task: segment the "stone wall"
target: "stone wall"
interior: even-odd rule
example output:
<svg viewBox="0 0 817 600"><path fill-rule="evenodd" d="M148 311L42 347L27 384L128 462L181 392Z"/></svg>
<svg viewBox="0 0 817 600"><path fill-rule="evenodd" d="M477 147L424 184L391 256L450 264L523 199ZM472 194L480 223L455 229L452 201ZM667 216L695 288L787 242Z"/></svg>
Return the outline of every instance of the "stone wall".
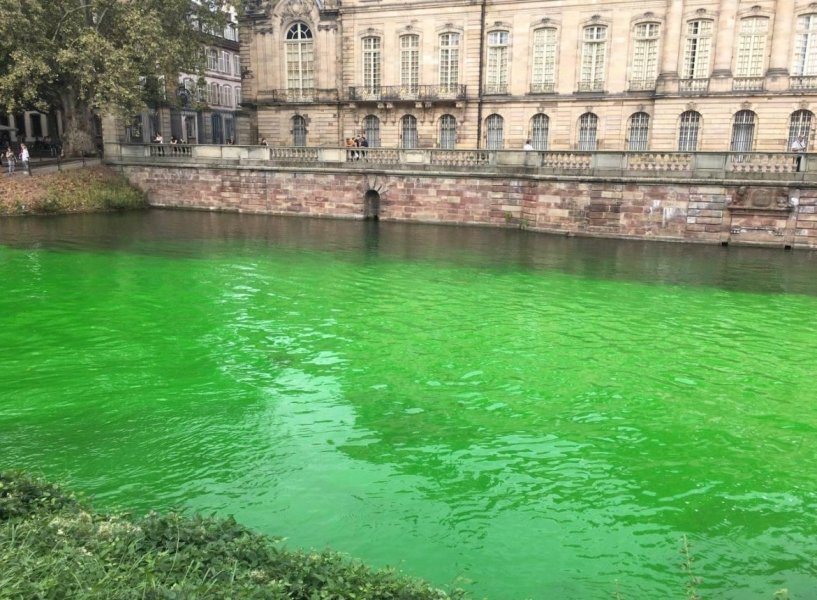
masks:
<svg viewBox="0 0 817 600"><path fill-rule="evenodd" d="M131 182L146 192L153 206L300 216L362 219L371 208L371 197L377 197L379 218L385 220L523 228L548 233L710 243L729 243L788 247L817 248L817 189L689 183L678 180L671 183L601 181L580 178L500 177L495 175L367 172L324 168L215 167L124 165L121 168Z"/></svg>

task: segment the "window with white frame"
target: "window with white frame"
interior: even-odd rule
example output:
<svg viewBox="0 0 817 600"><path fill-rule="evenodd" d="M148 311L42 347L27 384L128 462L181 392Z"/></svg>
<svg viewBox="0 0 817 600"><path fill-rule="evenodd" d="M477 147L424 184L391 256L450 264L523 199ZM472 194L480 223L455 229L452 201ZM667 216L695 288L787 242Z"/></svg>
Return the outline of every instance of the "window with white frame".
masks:
<svg viewBox="0 0 817 600"><path fill-rule="evenodd" d="M544 114L540 113L533 116L531 120L531 136L530 134L531 144L534 149L543 151L548 149L549 127L549 117Z"/></svg>
<svg viewBox="0 0 817 600"><path fill-rule="evenodd" d="M220 86L216 83L211 83L209 87L208 103L215 106L221 104L220 90Z"/></svg>
<svg viewBox="0 0 817 600"><path fill-rule="evenodd" d="M380 121L378 117L374 115L368 115L364 118L363 125L363 130L369 144L369 147L380 147L381 143L380 134Z"/></svg>
<svg viewBox="0 0 817 600"><path fill-rule="evenodd" d="M533 93L546 93L553 92L555 88L556 48L557 32L556 28L549 27L536 29L533 33L531 91Z"/></svg>
<svg viewBox="0 0 817 600"><path fill-rule="evenodd" d="M229 53L225 51L221 51L219 55L218 69L220 73L225 73L229 74L230 66L230 57Z"/></svg>
<svg viewBox="0 0 817 600"><path fill-rule="evenodd" d="M485 94L507 94L508 76L509 40L509 33L506 31L495 31L488 34L488 39L487 74L485 86Z"/></svg>
<svg viewBox="0 0 817 600"><path fill-rule="evenodd" d="M695 20L688 23L685 43L682 79L707 79L709 75L713 22L709 20Z"/></svg>
<svg viewBox="0 0 817 600"><path fill-rule="evenodd" d="M233 70L233 74L238 77L242 76L241 75L240 59L240 55L237 54L233 56L233 63L234 61Z"/></svg>
<svg viewBox="0 0 817 600"><path fill-rule="evenodd" d="M585 113L580 117L579 124L578 150L587 151L592 151L596 150L597 146L598 117L593 113Z"/></svg>
<svg viewBox="0 0 817 600"><path fill-rule="evenodd" d="M306 146L306 138L307 134L306 121L304 117L300 115L295 115L292 120L292 125L293 145L297 147L302 147Z"/></svg>
<svg viewBox="0 0 817 600"><path fill-rule="evenodd" d="M498 114L492 114L487 117L486 122L486 148L489 150L498 150L503 148L504 144L504 120L502 116Z"/></svg>
<svg viewBox="0 0 817 600"><path fill-rule="evenodd" d="M455 149L457 137L457 125L456 118L452 115L446 114L441 116L439 123L439 147L442 149Z"/></svg>
<svg viewBox="0 0 817 600"><path fill-rule="evenodd" d="M580 83L579 84L579 91L603 91L604 87L606 55L607 27L599 25L584 27L583 34Z"/></svg>
<svg viewBox="0 0 817 600"><path fill-rule="evenodd" d="M644 112L636 112L630 118L628 132L628 150L633 151L647 151L648 147L649 131L649 115Z"/></svg>
<svg viewBox="0 0 817 600"><path fill-rule="evenodd" d="M314 54L313 37L311 31L305 23L295 23L287 31L285 44L286 52L287 78L287 89L293 91L301 91L314 88Z"/></svg>
<svg viewBox="0 0 817 600"><path fill-rule="evenodd" d="M660 27L658 23L638 23L634 29L634 38L633 51L630 74L630 89L639 90L649 90L654 89L657 74L658 50Z"/></svg>
<svg viewBox="0 0 817 600"><path fill-rule="evenodd" d="M363 37L362 43L363 47L362 59L363 57L363 84L366 91L371 94L379 94L381 82L381 38L374 36Z"/></svg>
<svg viewBox="0 0 817 600"><path fill-rule="evenodd" d="M732 134L730 148L730 152L751 152L753 147L755 124L755 112L748 110L743 110L736 113L733 121Z"/></svg>
<svg viewBox="0 0 817 600"><path fill-rule="evenodd" d="M417 122L415 117L411 115L404 115L401 119L400 123L401 133L400 137L401 141L401 148L412 149L418 147L418 141Z"/></svg>
<svg viewBox="0 0 817 600"><path fill-rule="evenodd" d="M237 107L241 105L242 101L242 92L241 87L237 86L236 87L234 91L235 91L235 103Z"/></svg>
<svg viewBox="0 0 817 600"><path fill-rule="evenodd" d="M793 143L798 137L802 136L804 141L808 142L810 135L810 127L814 116L812 112L807 110L799 110L791 114L790 118L788 139L786 147L787 150L791 149Z"/></svg>
<svg viewBox="0 0 817 600"><path fill-rule="evenodd" d="M695 111L687 111L681 114L679 122L679 134L678 151L685 152L693 152L697 150L700 131L700 126L701 114Z"/></svg>
<svg viewBox="0 0 817 600"><path fill-rule="evenodd" d="M213 71L217 71L219 67L219 52L215 49L207 49L207 69Z"/></svg>
<svg viewBox="0 0 817 600"><path fill-rule="evenodd" d="M742 18L740 25L736 70L735 77L759 77L763 76L764 62L768 32L769 19L764 17Z"/></svg>
<svg viewBox="0 0 817 600"><path fill-rule="evenodd" d="M792 75L797 76L817 76L817 14L808 14L798 17L795 47L794 62L792 70Z"/></svg>
<svg viewBox="0 0 817 600"><path fill-rule="evenodd" d="M411 94L417 94L419 87L419 35L400 35L400 83L403 90Z"/></svg>
<svg viewBox="0 0 817 600"><path fill-rule="evenodd" d="M440 44L439 69L439 83L442 88L452 88L459 85L459 55L460 33L442 33L439 38Z"/></svg>
<svg viewBox="0 0 817 600"><path fill-rule="evenodd" d="M233 107L233 99L232 88L228 85L223 85L221 93L222 100L222 104L227 107Z"/></svg>
<svg viewBox="0 0 817 600"><path fill-rule="evenodd" d="M225 33L224 37L228 40L234 41L238 41L238 31L235 23L228 22L225 28Z"/></svg>

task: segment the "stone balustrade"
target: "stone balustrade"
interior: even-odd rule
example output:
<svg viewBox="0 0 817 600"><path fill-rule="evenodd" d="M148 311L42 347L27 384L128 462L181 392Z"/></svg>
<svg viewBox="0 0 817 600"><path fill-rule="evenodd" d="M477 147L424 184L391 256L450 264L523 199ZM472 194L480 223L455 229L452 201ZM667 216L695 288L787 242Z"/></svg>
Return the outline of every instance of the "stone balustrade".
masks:
<svg viewBox="0 0 817 600"><path fill-rule="evenodd" d="M463 149L454 150L422 149L319 147L283 147L189 144L127 144L107 143L105 147L105 158L108 162L124 164L157 163L181 163L208 166L250 165L255 166L313 166L317 168L352 168L363 171L380 169L438 171L442 173L476 169L486 173L509 174L515 173L603 178L729 180L817 182L817 156L802 154L798 171L796 154L774 152L724 153L702 152L547 151Z"/></svg>

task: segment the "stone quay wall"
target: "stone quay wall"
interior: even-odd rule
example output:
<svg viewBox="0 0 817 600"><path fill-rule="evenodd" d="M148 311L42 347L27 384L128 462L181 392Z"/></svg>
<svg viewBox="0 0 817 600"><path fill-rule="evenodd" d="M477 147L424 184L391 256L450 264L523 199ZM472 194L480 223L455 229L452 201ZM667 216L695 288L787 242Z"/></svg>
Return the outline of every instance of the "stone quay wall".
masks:
<svg viewBox="0 0 817 600"><path fill-rule="evenodd" d="M531 169L441 168L430 165L336 165L331 163L279 164L257 161L252 164L197 163L187 158L176 160L133 160L122 158L108 161L119 167L132 184L145 192L152 206L161 207L297 216L361 219L374 216L381 220L517 228L554 234L720 244L740 244L792 248L817 249L817 182L756 179L743 181L734 179L705 180L670 174L661 178L540 174Z"/></svg>

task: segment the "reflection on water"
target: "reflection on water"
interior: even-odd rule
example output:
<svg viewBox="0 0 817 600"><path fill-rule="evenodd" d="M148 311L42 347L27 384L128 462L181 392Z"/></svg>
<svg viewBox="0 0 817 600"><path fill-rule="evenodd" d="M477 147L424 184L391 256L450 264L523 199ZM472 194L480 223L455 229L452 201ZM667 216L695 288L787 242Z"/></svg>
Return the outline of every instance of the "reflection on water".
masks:
<svg viewBox="0 0 817 600"><path fill-rule="evenodd" d="M617 588L625 598L681 598L685 592L678 541L689 536L704 596L724 599L769 598L782 586L801 599L817 590L815 525L817 416L811 382L816 345L812 322L817 306L812 253L564 238L515 231L155 211L144 214L0 220L0 311L5 317L0 333L0 467L17 466L44 472L95 495L99 503L139 510L180 505L237 516L242 522L305 547L333 546L377 564L394 564L443 585L454 583L491 598L609 598Z"/></svg>

